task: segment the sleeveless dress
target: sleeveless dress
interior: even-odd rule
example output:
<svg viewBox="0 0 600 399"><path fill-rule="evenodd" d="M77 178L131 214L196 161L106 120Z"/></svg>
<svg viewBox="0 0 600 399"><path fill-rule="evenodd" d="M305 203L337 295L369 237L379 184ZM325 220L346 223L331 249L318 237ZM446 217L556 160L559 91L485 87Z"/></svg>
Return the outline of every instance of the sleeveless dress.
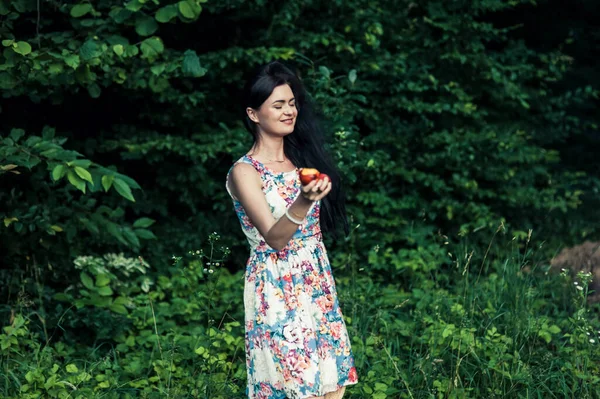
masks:
<svg viewBox="0 0 600 399"><path fill-rule="evenodd" d="M271 248L253 225L240 204L227 187L243 230L250 246L250 255L246 265L244 295L245 317L245 343L248 384L247 393L250 399L301 399L333 392L344 386L357 383L357 374L345 323L338 303L334 279L322 238L319 222L319 202L314 203L305 219L285 248L279 251ZM300 193L300 183L297 170L277 174L246 154L237 161L252 164L261 177L263 191L274 218L285 217L284 213Z"/></svg>

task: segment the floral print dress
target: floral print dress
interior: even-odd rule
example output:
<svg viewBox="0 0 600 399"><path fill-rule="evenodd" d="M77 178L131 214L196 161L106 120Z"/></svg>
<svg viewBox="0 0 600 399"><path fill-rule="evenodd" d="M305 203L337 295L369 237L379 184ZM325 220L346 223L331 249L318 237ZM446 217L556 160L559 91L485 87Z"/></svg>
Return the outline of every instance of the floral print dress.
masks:
<svg viewBox="0 0 600 399"><path fill-rule="evenodd" d="M244 294L245 316L245 341L249 399L301 399L316 396L321 396L358 381L349 339L337 298L335 285L319 225L319 202L314 203L306 218L285 248L279 251L271 248L253 225L240 203L227 189L233 200L234 207L250 246L250 256L246 265ZM262 188L273 215L277 219L284 216L286 210L300 193L300 183L297 170L281 173L275 173L246 154L238 162L251 163L261 176Z"/></svg>

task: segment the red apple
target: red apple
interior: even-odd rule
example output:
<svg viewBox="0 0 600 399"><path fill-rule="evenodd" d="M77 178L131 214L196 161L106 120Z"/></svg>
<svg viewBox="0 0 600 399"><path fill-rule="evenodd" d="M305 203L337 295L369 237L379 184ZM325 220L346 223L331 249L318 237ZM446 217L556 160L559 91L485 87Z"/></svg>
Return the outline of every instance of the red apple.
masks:
<svg viewBox="0 0 600 399"><path fill-rule="evenodd" d="M324 180L326 177L330 183L331 181L331 179L328 175L324 173L320 173L318 177L318 180Z"/></svg>
<svg viewBox="0 0 600 399"><path fill-rule="evenodd" d="M299 172L300 178L302 185L306 185L310 183L312 181L319 178L320 174L320 173L317 169L311 168L301 168Z"/></svg>

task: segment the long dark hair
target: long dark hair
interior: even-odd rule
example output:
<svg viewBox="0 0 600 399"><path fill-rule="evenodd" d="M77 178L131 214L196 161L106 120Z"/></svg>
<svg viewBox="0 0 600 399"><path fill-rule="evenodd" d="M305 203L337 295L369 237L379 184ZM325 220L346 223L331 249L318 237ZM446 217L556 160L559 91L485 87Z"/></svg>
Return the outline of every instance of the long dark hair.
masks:
<svg viewBox="0 0 600 399"><path fill-rule="evenodd" d="M341 186L341 180L340 175L332 159L325 149L325 141L321 126L313 110L312 104L301 81L292 70L280 62L274 61L260 67L246 83L243 100L244 122L247 129L252 135L255 144L259 138L257 126L248 116L245 110L249 107L259 109L277 86L288 84L293 92L298 113L293 133L284 137L284 153L296 167L313 167L330 176L332 183L332 190L321 202L320 224L323 231L330 233L333 237L337 237L337 230L340 226L347 236L349 229L345 204L345 196Z"/></svg>

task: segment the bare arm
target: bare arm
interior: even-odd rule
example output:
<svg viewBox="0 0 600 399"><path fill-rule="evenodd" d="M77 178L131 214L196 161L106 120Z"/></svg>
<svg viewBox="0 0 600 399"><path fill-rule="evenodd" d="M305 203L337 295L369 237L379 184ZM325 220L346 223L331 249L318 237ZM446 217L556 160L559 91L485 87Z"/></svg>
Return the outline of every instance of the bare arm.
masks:
<svg viewBox="0 0 600 399"><path fill-rule="evenodd" d="M274 218L261 188L262 184L259 174L251 164L239 163L233 167L229 180L229 187L231 192L239 201L253 224L264 238L268 245L277 250L284 248L297 230L299 226L288 219L285 215L278 219ZM302 187L302 192L288 209L291 216L298 219L304 219L314 202L325 197L331 191L331 183L328 179L313 181L309 184Z"/></svg>

